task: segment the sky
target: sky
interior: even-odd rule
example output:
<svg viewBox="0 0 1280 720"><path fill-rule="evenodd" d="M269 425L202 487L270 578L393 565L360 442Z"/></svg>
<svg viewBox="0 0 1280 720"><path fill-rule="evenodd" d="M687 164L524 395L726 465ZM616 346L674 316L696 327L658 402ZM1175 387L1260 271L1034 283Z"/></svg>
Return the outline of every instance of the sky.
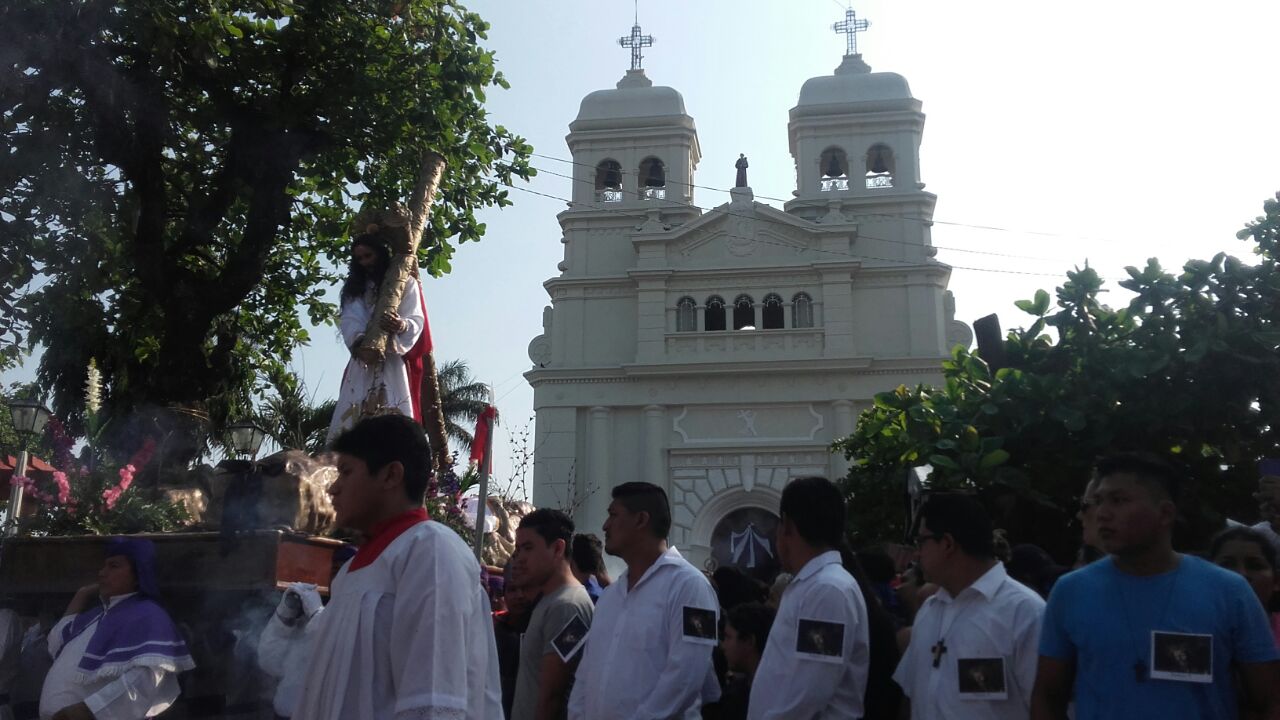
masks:
<svg viewBox="0 0 1280 720"><path fill-rule="evenodd" d="M1280 27L1280 4L1270 0L1227 0L1212 4L1165 0L1054 1L856 0L854 10L872 24L857 42L871 69L903 74L927 116L921 153L922 178L938 197L933 234L939 260L955 267L950 281L961 321L999 312L1004 328L1026 324L1012 303L1060 284L1067 269L1089 262L1111 283L1125 277L1123 268L1157 256L1167 268L1223 251L1247 257L1251 248L1233 235L1280 187L1280 144L1274 141L1280 115L1280 95L1275 94L1274 28ZM696 190L694 203L708 209L727 202L738 153L747 154L755 199L779 207L794 189L794 166L787 147L787 117L806 78L832 73L844 54L845 38L830 29L845 13L837 0L640 0L640 24L657 42L644 53L648 78L679 90L698 130L703 155L693 182L726 191ZM496 434L495 479L505 486L518 464L508 434L520 432L532 417L532 391L521 375L530 368L526 345L541 332L541 312L549 301L541 283L554 276L563 252L556 215L570 194L570 180L546 173L510 191L513 207L481 213L486 238L458 248L450 276L424 284L438 361L465 358L479 380L494 384L504 425ZM574 0L473 0L467 5L492 24L487 42L512 89L488 93L490 118L528 139L536 168L568 175L566 134L586 93L614 86L629 66L629 52L616 43L633 25L633 3ZM332 329L320 328L294 366L318 397L335 395L347 355ZM1123 290L1113 289L1111 304L1124 304Z"/></svg>

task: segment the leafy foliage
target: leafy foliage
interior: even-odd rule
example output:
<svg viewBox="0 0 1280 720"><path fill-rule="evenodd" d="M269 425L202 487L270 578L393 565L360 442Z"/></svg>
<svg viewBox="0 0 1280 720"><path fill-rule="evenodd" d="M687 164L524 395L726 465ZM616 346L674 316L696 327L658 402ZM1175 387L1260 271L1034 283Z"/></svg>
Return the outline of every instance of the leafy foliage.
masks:
<svg viewBox="0 0 1280 720"><path fill-rule="evenodd" d="M906 530L905 478L908 467L932 465L927 482L931 489L964 488L980 492L1015 542L1034 542L1065 558L1076 540L1068 524L1096 457L1116 450L1144 450L1170 457L1190 481L1181 543L1195 549L1224 516L1247 518L1257 515L1252 498L1258 460L1280 452L1280 200L1267 200L1264 214L1238 235L1255 243L1256 265L1224 254L1185 263L1180 274L1167 273L1154 258L1118 284L1134 294L1127 307L1112 309L1099 301L1103 281L1090 267L1069 272L1054 301L1045 290L1016 306L1033 318L1029 327L1010 330L1003 344L1008 366L993 374L982 357L958 347L944 367L942 387L900 388L877 396L852 436L836 444L854 463L848 480L853 526L861 542L901 536Z"/></svg>
<svg viewBox="0 0 1280 720"><path fill-rule="evenodd" d="M217 421L241 405L258 380L284 370L294 348L309 340L302 321L329 322L336 313L321 291L345 264L351 206L361 201L384 205L408 195L422 150L435 150L448 164L418 260L433 276L448 273L455 246L484 235L476 210L510 204L502 185L531 174L528 144L502 127L490 125L483 106L489 86L507 87L491 53L480 46L488 25L455 0L204 0L135 0L16 0L0 5L0 20L13 40L0 51L0 135L5 151L0 180L0 369L13 364L23 350L42 344L39 381L52 391L55 411L79 425L78 400L88 360L96 357L107 381L106 415L120 415L142 405L205 404Z"/></svg>
<svg viewBox="0 0 1280 720"><path fill-rule="evenodd" d="M333 399L316 403L313 395L309 395L306 386L292 373L281 373L273 375L272 382L274 392L265 399L257 412L258 422L280 449L300 449L312 455L318 454L324 450L327 433L337 402Z"/></svg>
<svg viewBox="0 0 1280 720"><path fill-rule="evenodd" d="M446 431L450 439L457 443L462 452L470 452L474 438L465 425L474 426L480 415L489 404L489 387L485 384L474 380L466 361L455 358L440 365L437 372L440 387L441 405L445 420Z"/></svg>

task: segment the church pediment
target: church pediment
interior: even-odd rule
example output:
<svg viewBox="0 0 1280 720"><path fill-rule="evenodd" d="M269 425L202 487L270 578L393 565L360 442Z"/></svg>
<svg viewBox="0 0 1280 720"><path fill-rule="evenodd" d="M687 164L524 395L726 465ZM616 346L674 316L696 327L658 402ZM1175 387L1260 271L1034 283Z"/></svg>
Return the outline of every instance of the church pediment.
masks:
<svg viewBox="0 0 1280 720"><path fill-rule="evenodd" d="M843 236L850 239L856 234L856 226L849 224L838 226L822 226L758 203L736 201L713 209L690 224L668 230L649 224L649 228L658 232L645 233L643 227L634 239L638 244L660 242L665 245L668 264L672 266L689 266L753 264L783 260L810 262L823 259L824 240L833 236Z"/></svg>

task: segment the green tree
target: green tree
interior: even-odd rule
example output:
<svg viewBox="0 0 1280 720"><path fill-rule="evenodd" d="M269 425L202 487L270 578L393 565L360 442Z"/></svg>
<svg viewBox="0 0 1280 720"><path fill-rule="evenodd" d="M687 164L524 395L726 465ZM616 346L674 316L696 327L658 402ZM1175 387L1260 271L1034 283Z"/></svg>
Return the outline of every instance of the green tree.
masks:
<svg viewBox="0 0 1280 720"><path fill-rule="evenodd" d="M455 246L483 236L476 210L509 204L504 184L532 174L524 140L490 123L483 106L489 86L507 87L491 53L480 46L488 25L455 0L130 0L16 0L0 5L0 20L12 39L0 51L0 131L7 154L0 168L0 327L0 368L15 361L17 347L44 346L38 373L60 415L76 419L87 362L95 357L106 376L108 415L150 404L212 404L214 412L244 401L256 381L283 370L296 346L309 340L302 320L331 321L337 310L323 300L323 286L336 282L345 264L352 205L362 201L382 206L408 195L423 150L439 151L448 164L418 260L432 276L447 273Z"/></svg>
<svg viewBox="0 0 1280 720"><path fill-rule="evenodd" d="M929 487L978 490L1015 541L1035 542L1064 557L1076 541L1069 523L1096 456L1121 449L1159 453L1174 462L1190 481L1180 542L1195 549L1225 516L1252 518L1257 460L1280 452L1280 201L1267 200L1263 215L1238 235L1254 242L1256 265L1221 253L1209 261L1191 260L1176 274L1166 272L1155 259L1127 270L1129 277L1118 284L1134 294L1127 306L1115 310L1098 301L1104 283L1090 267L1069 272L1054 301L1044 290L1016 306L1033 318L1029 327L1010 330L1003 344L1008 366L992 374L982 357L958 347L943 368L943 385L899 389L878 395L852 436L836 444L854 463L848 480L853 528L862 541L901 537L905 530L905 475L908 468L930 464Z"/></svg>
<svg viewBox="0 0 1280 720"><path fill-rule="evenodd" d="M469 453L474 439L472 433L467 429L467 425L474 426L479 416L489 404L489 386L474 379L465 360L455 359L444 363L439 367L438 372L441 394L441 402L448 437L455 442L463 453Z"/></svg>

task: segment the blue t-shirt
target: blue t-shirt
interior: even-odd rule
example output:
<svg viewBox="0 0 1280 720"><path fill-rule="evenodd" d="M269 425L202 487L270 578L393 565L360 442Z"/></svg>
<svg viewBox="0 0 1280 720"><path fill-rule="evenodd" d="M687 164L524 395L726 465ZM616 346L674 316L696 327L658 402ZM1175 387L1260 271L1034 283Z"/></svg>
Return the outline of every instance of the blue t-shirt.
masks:
<svg viewBox="0 0 1280 720"><path fill-rule="evenodd" d="M1184 555L1176 570L1150 577L1131 576L1120 571L1108 557L1061 578L1052 590L1045 612L1039 654L1076 664L1075 717L1079 720L1171 718L1235 720L1238 716L1232 665L1267 662L1279 658L1269 621L1256 595L1241 576L1198 558ZM1152 631L1212 635L1212 684L1151 678ZM1144 679L1139 682L1135 665L1142 662Z"/></svg>
<svg viewBox="0 0 1280 720"><path fill-rule="evenodd" d="M586 584L584 586L587 593L593 604L598 603L600 596L603 591L603 589L593 575L588 575Z"/></svg>

